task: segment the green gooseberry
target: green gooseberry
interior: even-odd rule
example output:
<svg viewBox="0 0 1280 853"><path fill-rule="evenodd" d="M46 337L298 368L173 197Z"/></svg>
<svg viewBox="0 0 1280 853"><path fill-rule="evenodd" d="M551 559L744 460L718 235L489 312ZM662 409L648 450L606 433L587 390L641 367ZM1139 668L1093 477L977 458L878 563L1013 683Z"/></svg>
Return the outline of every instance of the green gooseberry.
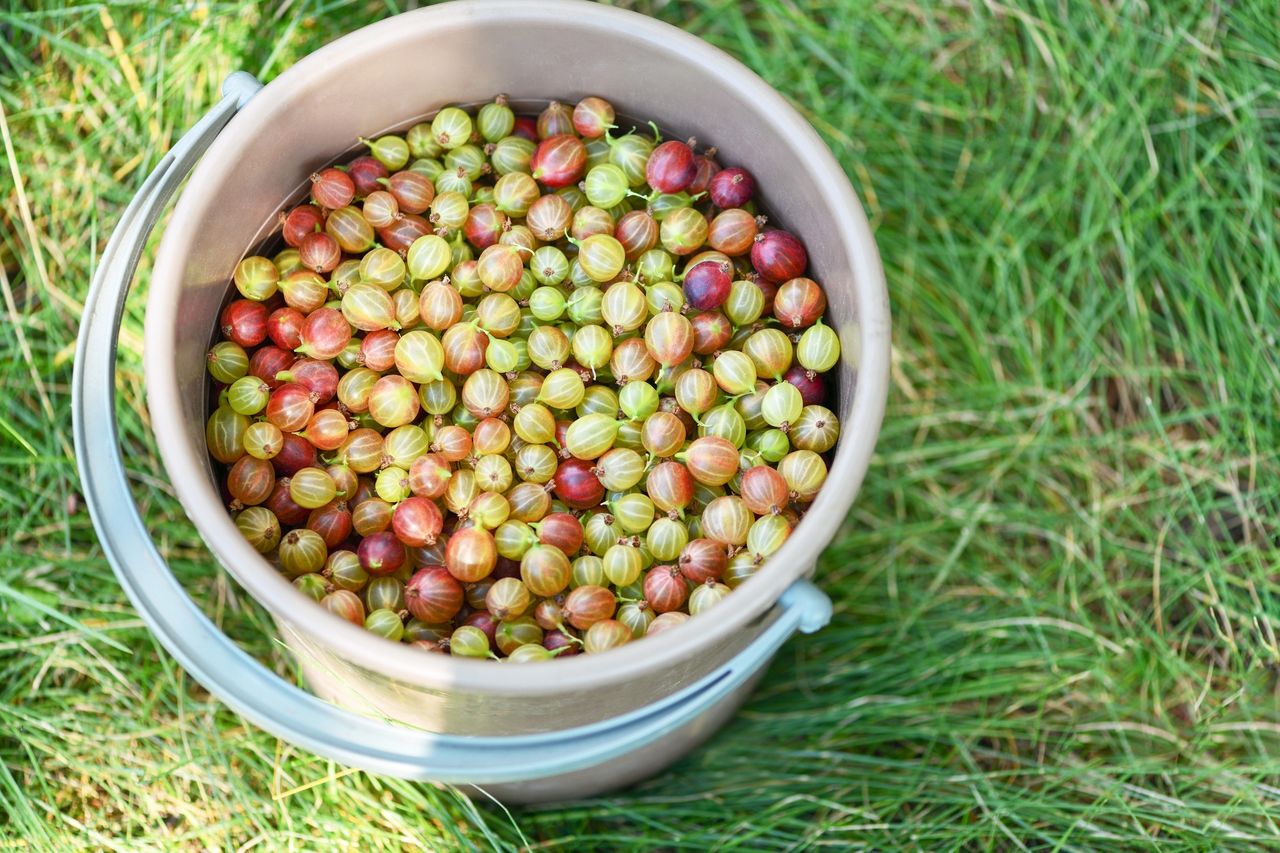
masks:
<svg viewBox="0 0 1280 853"><path fill-rule="evenodd" d="M556 409L569 410L575 408L582 400L585 394L585 384L577 371L570 368L553 369L544 379L538 397L538 401Z"/></svg>
<svg viewBox="0 0 1280 853"><path fill-rule="evenodd" d="M605 163L593 166L587 173L582 188L591 204L601 208L611 208L622 202L630 191L627 176L620 167L611 163Z"/></svg>
<svg viewBox="0 0 1280 853"><path fill-rule="evenodd" d="M559 319L564 313L566 306L566 300L563 293L559 288L548 286L536 288L529 298L529 308L532 315L539 321L543 323L552 323Z"/></svg>
<svg viewBox="0 0 1280 853"><path fill-rule="evenodd" d="M238 291L247 299L259 302L265 301L276 293L281 274L271 259L261 256L249 256L240 261L235 268L234 281Z"/></svg>
<svg viewBox="0 0 1280 853"><path fill-rule="evenodd" d="M723 311L733 325L738 327L747 326L755 322L762 314L765 300L763 291L753 282L745 280L736 280L731 286L730 293L722 307Z"/></svg>
<svg viewBox="0 0 1280 853"><path fill-rule="evenodd" d="M699 436L713 436L725 439L740 449L746 440L747 430L745 423L732 402L728 402L714 407L704 414L699 429Z"/></svg>
<svg viewBox="0 0 1280 853"><path fill-rule="evenodd" d="M373 140L359 138L360 142L368 147L372 156L376 159L390 171L398 171L407 164L411 154L409 146L404 138L388 134Z"/></svg>
<svg viewBox="0 0 1280 853"><path fill-rule="evenodd" d="M601 325L587 324L581 326L574 335L571 341L571 347L574 358L583 366L595 370L602 368L608 363L613 351L613 338Z"/></svg>
<svg viewBox="0 0 1280 853"><path fill-rule="evenodd" d="M716 382L726 394L737 396L751 393L755 388L757 374L754 363L748 356L739 351L727 350L716 355L712 367L712 372Z"/></svg>
<svg viewBox="0 0 1280 853"><path fill-rule="evenodd" d="M383 500L391 504L395 504L406 499L411 495L408 472L404 469L396 466L388 466L379 471L375 483L375 493Z"/></svg>
<svg viewBox="0 0 1280 853"><path fill-rule="evenodd" d="M786 433L778 429L767 429L748 436L748 443L769 463L773 464L778 462L790 451L790 443Z"/></svg>
<svg viewBox="0 0 1280 853"><path fill-rule="evenodd" d="M557 285L561 283L568 277L570 267L569 260L561 250L555 246L548 245L537 248L530 257L528 266L535 280L541 285Z"/></svg>
<svg viewBox="0 0 1280 853"><path fill-rule="evenodd" d="M511 133L515 124L515 114L508 105L506 97L499 95L495 100L482 106L476 115L476 127L482 138L491 143L496 143Z"/></svg>
<svg viewBox="0 0 1280 853"><path fill-rule="evenodd" d="M433 186L435 181L444 169L443 163L437 157L425 157L415 160L409 167L410 171L413 171L422 175L432 182Z"/></svg>
<svg viewBox="0 0 1280 853"><path fill-rule="evenodd" d="M583 399L575 409L578 416L583 416L595 413L604 414L612 418L618 418L619 403L617 394L609 385L593 384L586 387Z"/></svg>
<svg viewBox="0 0 1280 853"><path fill-rule="evenodd" d="M646 300L650 315L654 316L665 311L671 311L678 312L684 307L685 301L683 290L673 282L667 281L661 281L649 286L646 291Z"/></svg>
<svg viewBox="0 0 1280 853"><path fill-rule="evenodd" d="M496 657L490 649L489 640L485 632L477 626L465 625L454 630L449 639L449 650L452 655L464 657L479 658L492 658Z"/></svg>
<svg viewBox="0 0 1280 853"><path fill-rule="evenodd" d="M382 608L371 611L366 618L364 624L365 628L371 632L386 639L397 642L403 637L404 629L404 624L398 613L389 609Z"/></svg>
<svg viewBox="0 0 1280 853"><path fill-rule="evenodd" d="M643 421L656 411L660 403L660 397L654 386L647 382L632 381L625 384L618 393L619 407L628 418L634 421Z"/></svg>
<svg viewBox="0 0 1280 853"><path fill-rule="evenodd" d="M232 341L221 341L211 348L206 359L206 364L209 372L215 381L225 384L230 384L247 374L249 359L244 349Z"/></svg>
<svg viewBox="0 0 1280 853"><path fill-rule="evenodd" d="M523 137L510 135L504 137L496 142L490 156L490 162L496 174L503 175L516 172L531 173L530 163L537 144Z"/></svg>
<svg viewBox="0 0 1280 853"><path fill-rule="evenodd" d="M414 165L422 159L427 158L433 158L439 156L443 150L436 140L430 123L422 122L411 127L405 135L406 142L409 147L412 157L418 158Z"/></svg>
<svg viewBox="0 0 1280 853"><path fill-rule="evenodd" d="M619 422L609 415L596 413L580 417L571 423L566 431L565 440L566 449L574 456L580 459L591 460L597 459L611 448L615 440Z"/></svg>
<svg viewBox="0 0 1280 853"><path fill-rule="evenodd" d="M799 418L804 405L800 390L790 383L783 381L775 384L766 392L761 405L761 413L767 423L784 430Z"/></svg>
<svg viewBox="0 0 1280 853"><path fill-rule="evenodd" d="M486 363L490 369L503 374L516 371L519 359L515 344L508 340L499 338L491 338L485 353Z"/></svg>
<svg viewBox="0 0 1280 853"><path fill-rule="evenodd" d="M602 310L603 293L598 287L590 286L576 288L569 297L567 305L567 311L570 321L579 326L602 323L603 319Z"/></svg>
<svg viewBox="0 0 1280 853"><path fill-rule="evenodd" d="M824 325L820 319L802 334L796 347L795 356L800 365L807 370L822 373L832 369L839 360L841 350L839 337L833 328Z"/></svg>
<svg viewBox="0 0 1280 853"><path fill-rule="evenodd" d="M610 509L617 523L626 533L639 534L646 532L652 524L656 515L656 508L652 501L646 494L636 492L622 495L610 503ZM621 450L617 448L610 453Z"/></svg>
<svg viewBox="0 0 1280 853"><path fill-rule="evenodd" d="M481 177L487 164L487 160L482 150L474 144L465 144L449 151L445 156L444 163L446 169L459 170L465 173L467 177L473 181Z"/></svg>
<svg viewBox="0 0 1280 853"><path fill-rule="evenodd" d="M242 376L231 384L226 393L226 400L231 409L242 415L250 416L258 414L265 408L270 398L270 388L264 380L256 376Z"/></svg>
<svg viewBox="0 0 1280 853"><path fill-rule="evenodd" d="M674 260L670 254L660 249L650 249L641 254L636 263L636 275L642 281L650 284L662 281L670 281L674 274Z"/></svg>
<svg viewBox="0 0 1280 853"><path fill-rule="evenodd" d="M626 176L630 187L638 187L646 183L646 166L654 145L653 140L644 135L633 132L611 140L610 162L619 167Z"/></svg>
<svg viewBox="0 0 1280 853"><path fill-rule="evenodd" d="M472 134L473 124L471 116L463 110L456 107L447 107L439 111L431 123L431 131L437 143L445 150L451 150L467 143Z"/></svg>

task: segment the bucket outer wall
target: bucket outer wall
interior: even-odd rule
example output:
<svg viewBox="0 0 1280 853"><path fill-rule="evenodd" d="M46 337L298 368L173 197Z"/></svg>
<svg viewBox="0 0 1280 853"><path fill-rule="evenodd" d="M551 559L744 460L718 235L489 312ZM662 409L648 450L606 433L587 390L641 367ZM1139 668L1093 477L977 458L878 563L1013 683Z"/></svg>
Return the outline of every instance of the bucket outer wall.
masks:
<svg viewBox="0 0 1280 853"><path fill-rule="evenodd" d="M641 15L573 0L493 0L446 4L398 16L344 37L303 60L265 87L229 124L196 169L166 229L153 274L145 328L148 402L162 458L183 506L220 562L276 619L319 696L437 732L494 735L534 732L592 723L641 707L715 669L759 634L776 599L792 581L808 572L843 520L866 471L883 413L888 379L889 321L882 269L867 221L842 171L819 137L785 101L745 67L696 38ZM205 355L235 262L271 232L282 200L295 196L311 172L352 148L355 137L402 127L448 103L485 101L500 91L515 100L554 97L570 103L590 93L608 97L623 114L653 117L661 126L697 133L700 144L718 147L720 162L745 166L758 177L764 209L807 242L812 276L823 283L844 351L837 384L843 432L826 485L797 531L758 574L734 592L729 605L692 619L682 627L595 658L578 656L524 668L432 655L389 643L314 606L242 539L221 503L205 448Z"/></svg>
<svg viewBox="0 0 1280 853"><path fill-rule="evenodd" d="M662 738L643 749L593 767L532 781L471 787L482 796L489 796L508 804L538 804L580 799L627 787L652 776L680 759L707 740L731 719L765 674L762 668L754 676L725 697L717 704L683 725L664 734Z"/></svg>

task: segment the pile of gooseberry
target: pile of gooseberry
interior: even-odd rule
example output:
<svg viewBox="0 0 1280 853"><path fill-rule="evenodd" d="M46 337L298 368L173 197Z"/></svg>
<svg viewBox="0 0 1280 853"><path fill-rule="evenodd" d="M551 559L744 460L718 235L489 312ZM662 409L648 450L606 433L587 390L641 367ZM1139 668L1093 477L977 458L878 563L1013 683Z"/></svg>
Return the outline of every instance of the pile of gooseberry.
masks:
<svg viewBox="0 0 1280 853"><path fill-rule="evenodd" d="M305 594L333 613L385 638L439 653L522 662L601 652L671 628L717 605L784 543L824 483L840 423L824 404L828 373L840 358L839 336L823 319L827 297L807 272L807 251L798 236L769 226L756 207L754 176L740 167L721 168L714 150L636 130L616 134L614 107L598 96L519 117L500 96L473 113L451 106L402 133L360 140L369 152L312 174L309 199L280 214L281 251L245 257L233 271L237 297L224 307L207 363L218 397L206 431L208 450L224 474L225 498L240 533Z"/></svg>

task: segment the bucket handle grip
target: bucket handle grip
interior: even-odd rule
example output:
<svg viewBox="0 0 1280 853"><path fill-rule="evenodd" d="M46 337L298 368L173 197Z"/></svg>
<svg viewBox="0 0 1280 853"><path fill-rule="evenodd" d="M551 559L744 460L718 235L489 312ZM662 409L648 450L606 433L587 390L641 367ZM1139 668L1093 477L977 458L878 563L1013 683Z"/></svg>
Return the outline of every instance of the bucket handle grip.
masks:
<svg viewBox="0 0 1280 853"><path fill-rule="evenodd" d="M344 764L404 778L477 785L525 781L591 767L640 748L686 724L749 680L796 630L812 634L830 620L832 602L808 580L798 580L781 595L776 617L764 632L730 661L696 682L643 708L591 725L545 733L483 737L433 733L353 713L288 683L229 639L187 595L151 539L129 487L115 420L115 361L124 302L146 240L168 200L223 127L262 86L251 74L236 71L223 83L223 98L162 158L124 212L105 248L85 303L74 364L72 399L75 448L86 504L105 554L134 606L162 645L192 677L245 719L287 741Z"/></svg>

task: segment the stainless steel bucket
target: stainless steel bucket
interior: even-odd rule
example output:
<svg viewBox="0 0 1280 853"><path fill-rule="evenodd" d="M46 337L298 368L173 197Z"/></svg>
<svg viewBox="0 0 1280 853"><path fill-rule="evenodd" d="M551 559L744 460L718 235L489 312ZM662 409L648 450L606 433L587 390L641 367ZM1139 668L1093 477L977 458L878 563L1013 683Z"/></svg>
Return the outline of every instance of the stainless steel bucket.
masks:
<svg viewBox="0 0 1280 853"><path fill-rule="evenodd" d="M637 14L574 0L467 0L404 14L350 34L309 56L265 87L243 72L227 79L224 99L164 157L126 212L108 244L89 296L76 357L74 404L77 458L95 527L122 584L159 639L193 676L243 716L287 740L348 764L407 777L481 786L507 801L567 799L627 784L675 760L715 730L741 703L774 653L794 630L815 631L830 618L830 601L805 578L846 515L866 471L883 415L889 371L889 315L881 265L866 218L837 162L809 125L767 84L735 60L687 33ZM205 449L204 358L235 262L269 233L281 201L295 194L311 171L350 149L355 137L405 126L448 103L484 101L499 91L519 100L604 95L628 115L645 116L718 147L722 162L745 166L756 175L768 211L807 242L813 275L824 284L844 351L836 384L842 429L827 483L795 534L732 598L733 606L695 617L679 628L597 657L580 656L520 667L434 655L391 644L314 606L242 539L222 504ZM215 557L272 616L301 665L312 693L288 684L242 651L202 614L170 573L147 533L127 487L114 424L114 360L121 307L144 242L168 199L195 166L165 232L152 277L144 337L148 403L159 450L178 497Z"/></svg>

